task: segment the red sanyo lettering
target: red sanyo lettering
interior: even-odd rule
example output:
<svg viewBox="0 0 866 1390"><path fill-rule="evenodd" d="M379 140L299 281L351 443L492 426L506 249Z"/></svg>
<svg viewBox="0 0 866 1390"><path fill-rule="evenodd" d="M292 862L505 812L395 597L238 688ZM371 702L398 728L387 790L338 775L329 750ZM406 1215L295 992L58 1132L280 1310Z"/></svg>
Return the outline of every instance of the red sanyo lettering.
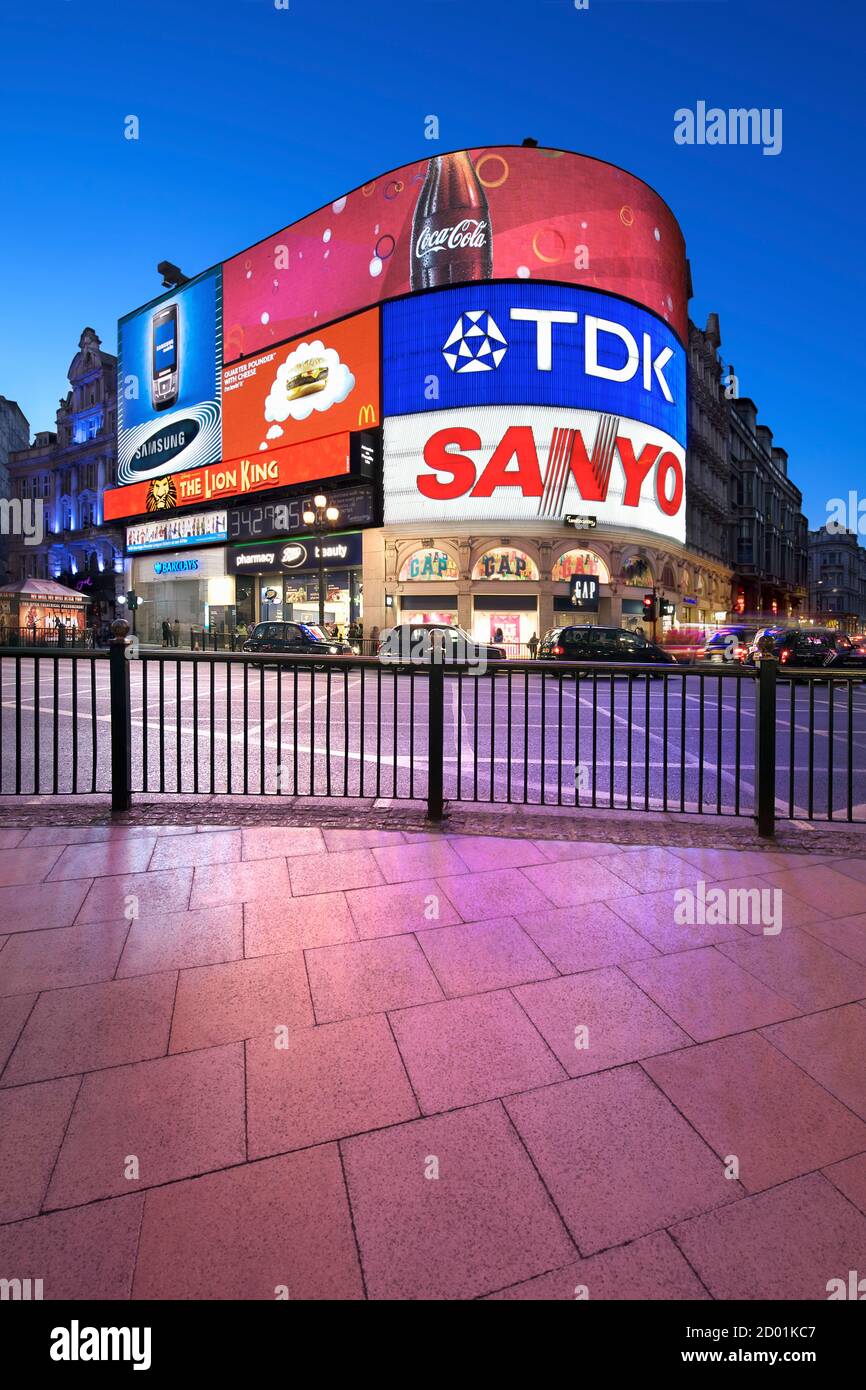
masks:
<svg viewBox="0 0 866 1390"><path fill-rule="evenodd" d="M478 450L481 446L480 435L470 428L448 427L433 433L423 449L424 461L434 474L447 474L446 478L425 474L418 475L417 486L422 495L433 500L451 500L470 493L472 497L489 498L501 487L519 487L525 497L541 497L545 489L532 426L510 426L505 433L478 477L476 463L459 450ZM637 457L629 437L619 435L615 442L625 478L623 506L638 507L644 481L656 463L655 492L659 507L666 515L673 516L680 510L684 488L683 467L671 451L662 453L660 445L646 444ZM599 479L580 431L575 431L568 464L583 501L602 502L608 497L609 470Z"/></svg>
<svg viewBox="0 0 866 1390"><path fill-rule="evenodd" d="M673 516L677 514L682 502L684 487L684 479L680 462L674 454L668 451L663 454L659 462L655 478L656 497L660 508L666 515ZM673 491L670 499L666 495L666 480L668 473L673 473Z"/></svg>
<svg viewBox="0 0 866 1390"><path fill-rule="evenodd" d="M623 497L623 504L627 506L638 506L643 482L661 451L661 446L648 444L642 450L640 456L636 458L631 441L624 437L618 437L616 442L626 479L626 486Z"/></svg>
<svg viewBox="0 0 866 1390"><path fill-rule="evenodd" d="M541 497L543 489L541 474L532 426L512 426L507 429L502 439L492 455L472 493L473 497L490 497L498 487L520 487L524 496ZM518 467L512 470L509 466L513 457Z"/></svg>
<svg viewBox="0 0 866 1390"><path fill-rule="evenodd" d="M475 483L476 472L474 462L463 454L451 451L447 446L451 444L460 449L479 449L482 441L476 431L466 428L446 428L434 433L426 443L423 453L425 463L436 473L444 473L452 475L450 481L442 481L437 476L420 475L417 480L418 490L426 497L432 500L450 500L466 494Z"/></svg>

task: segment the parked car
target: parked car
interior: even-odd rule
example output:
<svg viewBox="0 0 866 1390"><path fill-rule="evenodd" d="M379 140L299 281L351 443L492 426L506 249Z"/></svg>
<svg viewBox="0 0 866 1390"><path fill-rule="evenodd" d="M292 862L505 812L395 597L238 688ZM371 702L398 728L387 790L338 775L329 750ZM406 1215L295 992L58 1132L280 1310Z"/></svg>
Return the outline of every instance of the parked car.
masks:
<svg viewBox="0 0 866 1390"><path fill-rule="evenodd" d="M383 630L379 637L377 654L394 662L430 661L434 645L441 645L444 661L455 661L504 660L507 654L504 645L484 643L476 640L457 625L430 623L400 624Z"/></svg>
<svg viewBox="0 0 866 1390"><path fill-rule="evenodd" d="M775 654L781 666L813 668L860 669L866 674L866 650L857 646L845 635L830 629L810 628L796 629L775 627L758 630L746 658L746 664L753 667L758 665L761 639L768 638L772 643Z"/></svg>
<svg viewBox="0 0 866 1390"><path fill-rule="evenodd" d="M708 634L695 653L695 661L718 663L736 661L743 662L755 637L755 628L750 628L733 626L720 629L712 634Z"/></svg>
<svg viewBox="0 0 866 1390"><path fill-rule="evenodd" d="M344 655L353 653L349 643L328 636L318 625L288 621L271 621L257 624L242 645L242 651L253 653L284 653L292 655Z"/></svg>
<svg viewBox="0 0 866 1390"><path fill-rule="evenodd" d="M667 651L649 641L642 633L615 628L579 625L552 629L543 636L539 650L539 659L544 660L589 663L615 662L652 664L669 666L677 664L675 658Z"/></svg>

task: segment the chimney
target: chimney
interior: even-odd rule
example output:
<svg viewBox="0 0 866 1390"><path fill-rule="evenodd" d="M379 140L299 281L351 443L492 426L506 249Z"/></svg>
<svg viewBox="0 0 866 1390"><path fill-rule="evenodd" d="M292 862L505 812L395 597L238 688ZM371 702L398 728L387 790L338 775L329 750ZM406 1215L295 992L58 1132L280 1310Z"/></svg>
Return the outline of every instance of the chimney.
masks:
<svg viewBox="0 0 866 1390"><path fill-rule="evenodd" d="M773 438L772 431L765 425L761 424L756 426L756 434L759 441L768 454L772 454L772 442Z"/></svg>
<svg viewBox="0 0 866 1390"><path fill-rule="evenodd" d="M710 342L714 349L718 350L721 345L721 339L719 318L717 313L713 312L708 315L705 331L705 335Z"/></svg>

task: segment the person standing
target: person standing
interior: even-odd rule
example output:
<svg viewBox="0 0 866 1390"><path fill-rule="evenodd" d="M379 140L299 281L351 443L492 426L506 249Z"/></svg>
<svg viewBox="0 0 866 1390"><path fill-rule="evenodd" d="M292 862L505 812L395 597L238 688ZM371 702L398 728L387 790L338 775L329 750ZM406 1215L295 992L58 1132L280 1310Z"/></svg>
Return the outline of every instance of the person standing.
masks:
<svg viewBox="0 0 866 1390"><path fill-rule="evenodd" d="M172 644L174 648L178 648L180 637L180 625L179 620L175 618L172 625Z"/></svg>
<svg viewBox="0 0 866 1390"><path fill-rule="evenodd" d="M169 622L166 617L162 622L161 628L162 634L162 644L163 648L169 648L172 644L172 632Z"/></svg>
<svg viewBox="0 0 866 1390"><path fill-rule="evenodd" d="M528 643L531 659L536 660L539 643L538 635L533 631Z"/></svg>

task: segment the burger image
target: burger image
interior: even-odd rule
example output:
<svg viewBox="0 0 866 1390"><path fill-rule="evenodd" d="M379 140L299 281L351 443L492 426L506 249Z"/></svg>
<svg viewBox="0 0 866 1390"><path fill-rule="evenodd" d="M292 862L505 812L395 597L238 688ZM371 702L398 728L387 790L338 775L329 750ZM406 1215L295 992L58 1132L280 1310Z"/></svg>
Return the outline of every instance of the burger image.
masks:
<svg viewBox="0 0 866 1390"><path fill-rule="evenodd" d="M328 377L328 365L324 357L311 357L298 364L286 382L286 396L290 401L325 389Z"/></svg>

